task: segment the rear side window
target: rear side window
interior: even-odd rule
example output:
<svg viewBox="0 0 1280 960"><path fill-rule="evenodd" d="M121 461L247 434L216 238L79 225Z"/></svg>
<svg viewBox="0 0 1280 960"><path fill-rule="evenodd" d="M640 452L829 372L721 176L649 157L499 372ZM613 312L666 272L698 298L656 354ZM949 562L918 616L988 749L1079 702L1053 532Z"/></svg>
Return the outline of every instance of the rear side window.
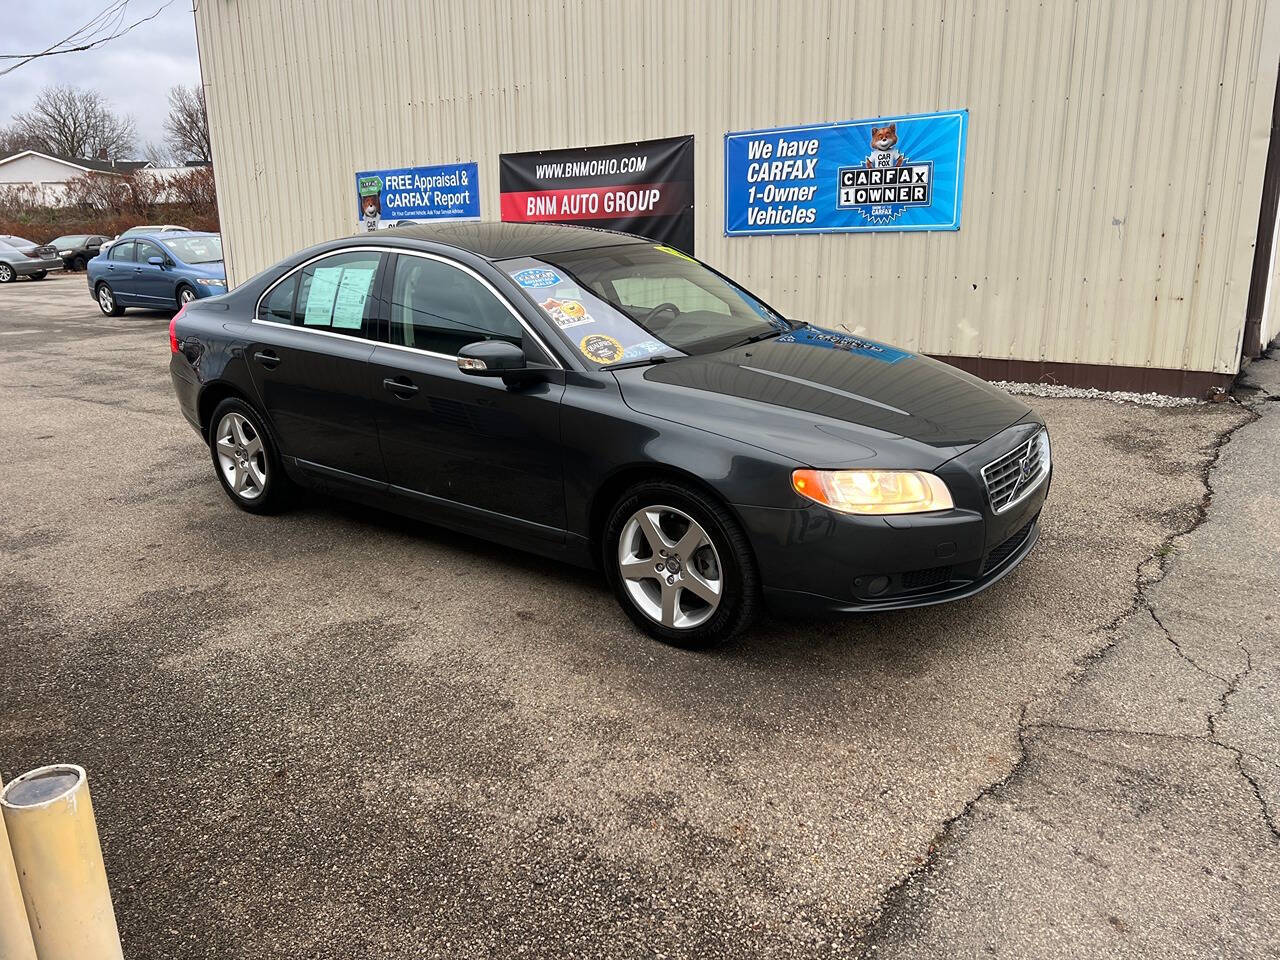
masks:
<svg viewBox="0 0 1280 960"><path fill-rule="evenodd" d="M378 253L358 252L325 258L302 270L294 314L294 324L314 328L360 336L365 327L370 308L373 281L380 259Z"/></svg>
<svg viewBox="0 0 1280 960"><path fill-rule="evenodd" d="M522 327L505 304L481 282L463 270L432 259L402 255L397 260L391 300L391 343L455 357L462 347L478 341L498 339L523 346Z"/></svg>
<svg viewBox="0 0 1280 960"><path fill-rule="evenodd" d="M263 302L258 319L359 337L372 327L375 317L372 301L373 284L381 254L361 251L334 255L315 262L279 284Z"/></svg>
<svg viewBox="0 0 1280 960"><path fill-rule="evenodd" d="M108 253L109 259L115 261L132 261L134 258L134 251L135 243L131 242L118 242L111 247Z"/></svg>

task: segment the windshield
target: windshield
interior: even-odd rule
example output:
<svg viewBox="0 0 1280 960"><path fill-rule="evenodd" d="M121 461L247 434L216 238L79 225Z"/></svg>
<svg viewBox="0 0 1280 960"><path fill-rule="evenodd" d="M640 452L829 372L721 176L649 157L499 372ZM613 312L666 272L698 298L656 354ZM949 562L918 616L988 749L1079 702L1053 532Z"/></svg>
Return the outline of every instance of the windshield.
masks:
<svg viewBox="0 0 1280 960"><path fill-rule="evenodd" d="M178 239L166 238L165 242L177 258L187 263L194 264L217 262L223 260L221 241L217 235L208 237L195 237Z"/></svg>
<svg viewBox="0 0 1280 960"><path fill-rule="evenodd" d="M715 352L748 340L787 332L792 328L782 317L753 296L676 249L661 245L636 244L571 251L542 259L520 258L500 264L533 298L571 348L599 367L662 356L674 357Z"/></svg>
<svg viewBox="0 0 1280 960"><path fill-rule="evenodd" d="M73 246L78 245L85 241L86 237L82 235L70 235L57 238L50 242L53 246Z"/></svg>

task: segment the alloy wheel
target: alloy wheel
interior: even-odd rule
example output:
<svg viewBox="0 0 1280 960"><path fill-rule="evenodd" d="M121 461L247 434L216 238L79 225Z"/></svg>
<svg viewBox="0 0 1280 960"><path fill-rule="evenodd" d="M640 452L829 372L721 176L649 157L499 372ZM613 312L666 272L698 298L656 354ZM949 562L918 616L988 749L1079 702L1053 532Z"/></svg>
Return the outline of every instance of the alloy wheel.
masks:
<svg viewBox="0 0 1280 960"><path fill-rule="evenodd" d="M11 266L5 263L0 263L0 282L5 283L12 281L14 278L14 272Z"/></svg>
<svg viewBox="0 0 1280 960"><path fill-rule="evenodd" d="M193 290L187 287L183 287L179 292L178 297L179 303L183 305L189 304L191 302L196 298Z"/></svg>
<svg viewBox="0 0 1280 960"><path fill-rule="evenodd" d="M236 496L247 501L255 500L263 494L267 480L267 460L262 438L248 419L237 412L229 412L220 419L215 435L215 443L219 466L228 485Z"/></svg>
<svg viewBox="0 0 1280 960"><path fill-rule="evenodd" d="M98 291L98 299L102 312L109 313L114 309L114 300L111 290L105 285L101 285Z"/></svg>
<svg viewBox="0 0 1280 960"><path fill-rule="evenodd" d="M619 538L617 563L627 594L637 607L653 620L671 629L692 629L706 622L718 610L724 590L723 570L716 547L703 527L687 513L669 506L656 505L639 508L627 521Z"/></svg>

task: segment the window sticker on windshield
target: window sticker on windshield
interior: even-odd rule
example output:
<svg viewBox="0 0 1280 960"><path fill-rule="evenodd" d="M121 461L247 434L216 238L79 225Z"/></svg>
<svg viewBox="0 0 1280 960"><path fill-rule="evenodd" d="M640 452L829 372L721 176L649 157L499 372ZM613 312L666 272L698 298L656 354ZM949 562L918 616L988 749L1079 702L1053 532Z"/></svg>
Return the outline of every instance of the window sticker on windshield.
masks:
<svg viewBox="0 0 1280 960"><path fill-rule="evenodd" d="M650 339L630 346L625 349L621 359L625 361L643 359L671 348L667 345L658 340Z"/></svg>
<svg viewBox="0 0 1280 960"><path fill-rule="evenodd" d="M664 245L655 245L654 249L691 262L696 263L698 262L693 258L675 248Z"/></svg>
<svg viewBox="0 0 1280 960"><path fill-rule="evenodd" d="M599 364L611 364L622 359L625 351L621 343L616 339L610 336L602 334L589 334L581 339L579 346L581 353L589 359Z"/></svg>
<svg viewBox="0 0 1280 960"><path fill-rule="evenodd" d="M777 343L794 343L828 349L839 349L881 361L890 364L896 363L912 354L876 342L848 334L811 327L804 327L777 338Z"/></svg>
<svg viewBox="0 0 1280 960"><path fill-rule="evenodd" d="M582 303L576 300L559 300L551 298L539 304L554 323L561 329L594 322L594 318L588 313Z"/></svg>
<svg viewBox="0 0 1280 960"><path fill-rule="evenodd" d="M528 288L534 288L553 287L563 282L562 278L553 270L542 268L528 268L515 273L512 277L522 286Z"/></svg>

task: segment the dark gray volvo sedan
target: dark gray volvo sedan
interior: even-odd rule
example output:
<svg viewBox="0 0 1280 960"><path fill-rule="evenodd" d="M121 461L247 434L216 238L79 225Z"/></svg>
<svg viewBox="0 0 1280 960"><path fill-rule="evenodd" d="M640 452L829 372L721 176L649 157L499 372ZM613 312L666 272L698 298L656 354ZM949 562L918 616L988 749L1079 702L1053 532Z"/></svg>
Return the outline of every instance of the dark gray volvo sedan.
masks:
<svg viewBox="0 0 1280 960"><path fill-rule="evenodd" d="M971 596L1006 575L1032 549L1051 474L1050 442L1044 423L1022 402L948 365L864 338L790 319L725 276L675 249L635 237L591 229L525 224L409 226L323 244L289 258L226 295L187 304L170 325L171 373L183 413L209 445L215 474L236 506L257 513L278 510L300 484L551 557L602 567L623 609L637 625L662 641L691 646L719 642L745 627L762 601L775 611L856 613L931 604Z"/></svg>

